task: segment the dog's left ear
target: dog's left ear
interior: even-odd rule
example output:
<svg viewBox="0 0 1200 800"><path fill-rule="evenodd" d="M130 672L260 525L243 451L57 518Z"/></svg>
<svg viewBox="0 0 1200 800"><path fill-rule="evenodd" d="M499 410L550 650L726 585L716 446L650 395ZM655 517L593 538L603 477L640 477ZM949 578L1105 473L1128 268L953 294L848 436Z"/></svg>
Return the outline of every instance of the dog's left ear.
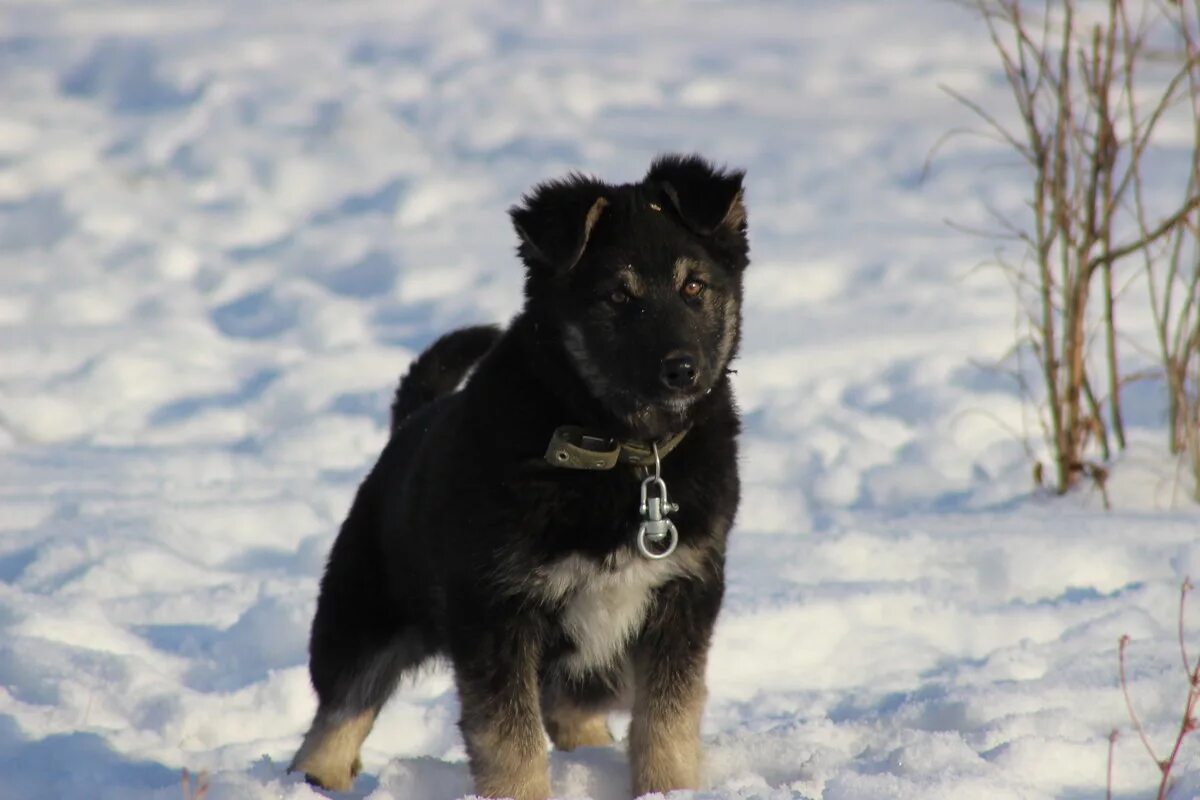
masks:
<svg viewBox="0 0 1200 800"><path fill-rule="evenodd" d="M744 172L719 169L698 156L664 155L654 160L645 179L645 184L658 184L684 222L697 233L704 236L733 236L744 240L747 223L742 184Z"/></svg>
<svg viewBox="0 0 1200 800"><path fill-rule="evenodd" d="M556 271L568 271L580 260L586 248L593 229L608 203L605 196L607 187L599 181L580 175L573 175L564 180L546 182L538 186L523 198L521 204L510 209L510 216L520 239L519 253L529 269L548 267Z"/></svg>

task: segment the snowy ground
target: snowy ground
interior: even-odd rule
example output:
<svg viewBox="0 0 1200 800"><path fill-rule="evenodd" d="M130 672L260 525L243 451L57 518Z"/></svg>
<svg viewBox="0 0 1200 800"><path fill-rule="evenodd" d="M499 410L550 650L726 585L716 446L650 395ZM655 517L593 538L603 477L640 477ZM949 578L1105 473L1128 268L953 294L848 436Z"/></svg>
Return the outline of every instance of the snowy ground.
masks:
<svg viewBox="0 0 1200 800"><path fill-rule="evenodd" d="M1163 410L1152 386L1130 390L1133 448L1113 476L1114 512L1088 491L1062 502L1032 494L1023 437L1037 434L1010 382L989 369L1015 338L1010 288L998 271L979 268L995 247L943 223L984 224L987 207L1019 209L1021 177L993 141L956 138L922 179L925 156L943 132L975 122L937 87L942 82L1002 109L1004 97L983 31L960 7L924 0L657 3L364 1L325 3L5 0L0 14L0 800L179 798L179 769L210 772L209 800L318 796L283 770L313 712L304 645L322 561L353 490L383 444L388 393L410 356L439 332L463 322L505 319L516 310L521 279L504 210L533 182L578 167L615 179L636 179L656 151L690 149L747 169L753 253L744 351L736 381L746 417L746 497L732 549L729 593L709 672L707 799L1103 798L1107 732L1127 723L1115 673L1117 637L1130 634L1130 686L1152 740L1165 752L1186 691L1174 636L1179 583L1200 573L1199 515L1163 450ZM448 800L470 790L449 677L435 670L398 694L368 741L355 797ZM628 772L619 749L553 755L554 789L564 797L624 798ZM1117 746L1115 797L1150 797L1157 772L1127 728ZM1176 798L1200 796L1200 741L1184 749ZM1200 652L1200 607L1188 624L1192 652Z"/></svg>

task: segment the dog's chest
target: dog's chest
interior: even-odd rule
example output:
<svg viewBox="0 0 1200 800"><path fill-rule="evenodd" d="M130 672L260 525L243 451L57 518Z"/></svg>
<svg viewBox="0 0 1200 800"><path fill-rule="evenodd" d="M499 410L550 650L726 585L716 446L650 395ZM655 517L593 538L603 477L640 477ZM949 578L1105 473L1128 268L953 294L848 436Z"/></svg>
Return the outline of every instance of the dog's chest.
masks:
<svg viewBox="0 0 1200 800"><path fill-rule="evenodd" d="M651 561L633 556L624 557L616 566L600 565L578 556L572 556L539 570L539 587L542 600L558 608L559 624L574 648L561 662L568 671L578 674L610 666L625 653L628 645L641 629L657 588L682 572L682 559Z"/></svg>

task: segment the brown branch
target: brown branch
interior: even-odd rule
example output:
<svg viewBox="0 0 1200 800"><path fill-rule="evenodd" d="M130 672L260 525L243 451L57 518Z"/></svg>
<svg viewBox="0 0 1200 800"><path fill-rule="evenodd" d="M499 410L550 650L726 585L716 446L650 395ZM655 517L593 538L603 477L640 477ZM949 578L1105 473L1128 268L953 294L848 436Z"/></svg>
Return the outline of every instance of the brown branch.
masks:
<svg viewBox="0 0 1200 800"><path fill-rule="evenodd" d="M1103 126L1104 141L1103 148L1106 161L1103 183L1103 202L1106 222L1102 239L1103 252L1111 251L1112 239L1112 213L1109 209L1115 208L1115 198L1113 185L1115 168L1120 148L1117 138L1108 101L1108 90L1115 78L1115 58L1120 10L1120 0L1110 0L1109 22L1105 47ZM1112 265L1110 261L1104 269L1104 283L1106 338L1106 352L1109 370L1110 405L1113 431L1120 449L1125 450L1126 441L1120 391L1120 375L1116 339L1115 302L1113 291Z"/></svg>
<svg viewBox="0 0 1200 800"><path fill-rule="evenodd" d="M1106 263L1110 264L1138 250L1148 246L1169 232L1187 218L1189 214L1200 206L1200 193L1193 196L1177 211L1164 220L1156 227L1136 240L1113 248L1108 252L1095 257L1088 262L1086 270L1088 275L1101 265Z"/></svg>
<svg viewBox="0 0 1200 800"><path fill-rule="evenodd" d="M1184 670L1188 680L1188 691L1183 714L1173 747L1167 759L1159 763L1162 774L1158 793L1157 800L1166 800L1171 773L1185 738L1196 728L1197 724L1194 714L1197 704L1200 699L1200 663L1192 670ZM1190 581L1185 578L1180 593L1179 628L1180 648L1184 647L1184 622L1186 597L1190 588ZM1185 665L1187 662L1186 652L1184 653Z"/></svg>
<svg viewBox="0 0 1200 800"><path fill-rule="evenodd" d="M1126 449L1126 443L1120 393L1120 376L1116 340L1115 305L1113 287L1112 262L1106 262L1103 269L1104 315L1105 324L1106 354L1108 369L1111 414L1113 432L1120 450Z"/></svg>
<svg viewBox="0 0 1200 800"><path fill-rule="evenodd" d="M1095 429L1100 443L1103 460L1108 461L1111 456L1110 446L1106 429L1103 423L1100 405L1095 395L1090 381L1085 374L1083 378L1083 387L1095 425Z"/></svg>
<svg viewBox="0 0 1200 800"><path fill-rule="evenodd" d="M1147 752L1155 763L1161 765L1161 762L1155 754L1142 724L1133 707L1129 692L1128 683L1125 666L1125 652L1130 639L1129 635L1123 635L1119 641L1119 678L1128 714L1141 741Z"/></svg>
<svg viewBox="0 0 1200 800"><path fill-rule="evenodd" d="M1192 55L1170 81L1152 112L1140 126L1136 117L1131 117L1130 122L1133 127L1131 135L1131 163L1137 163L1150 143L1153 132L1161 118L1174 102L1176 93L1180 85L1197 62L1197 57ZM1113 202L1117 203L1123 196L1132 177L1128 169L1116 189ZM1131 53L1126 60L1126 68L1131 76L1134 57ZM1127 84L1128 101L1132 106L1132 81Z"/></svg>

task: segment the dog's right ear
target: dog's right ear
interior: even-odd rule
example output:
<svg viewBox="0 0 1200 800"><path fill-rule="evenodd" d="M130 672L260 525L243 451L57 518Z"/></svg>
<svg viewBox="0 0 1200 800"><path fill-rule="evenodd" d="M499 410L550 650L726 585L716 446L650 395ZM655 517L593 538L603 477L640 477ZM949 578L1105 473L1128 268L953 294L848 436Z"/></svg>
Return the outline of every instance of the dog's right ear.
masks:
<svg viewBox="0 0 1200 800"><path fill-rule="evenodd" d="M577 264L585 250L592 231L608 203L606 198L607 188L603 183L581 175L574 174L565 179L546 182L539 185L523 197L520 204L511 208L509 213L520 240L519 254L529 269L546 268L565 273Z"/></svg>

